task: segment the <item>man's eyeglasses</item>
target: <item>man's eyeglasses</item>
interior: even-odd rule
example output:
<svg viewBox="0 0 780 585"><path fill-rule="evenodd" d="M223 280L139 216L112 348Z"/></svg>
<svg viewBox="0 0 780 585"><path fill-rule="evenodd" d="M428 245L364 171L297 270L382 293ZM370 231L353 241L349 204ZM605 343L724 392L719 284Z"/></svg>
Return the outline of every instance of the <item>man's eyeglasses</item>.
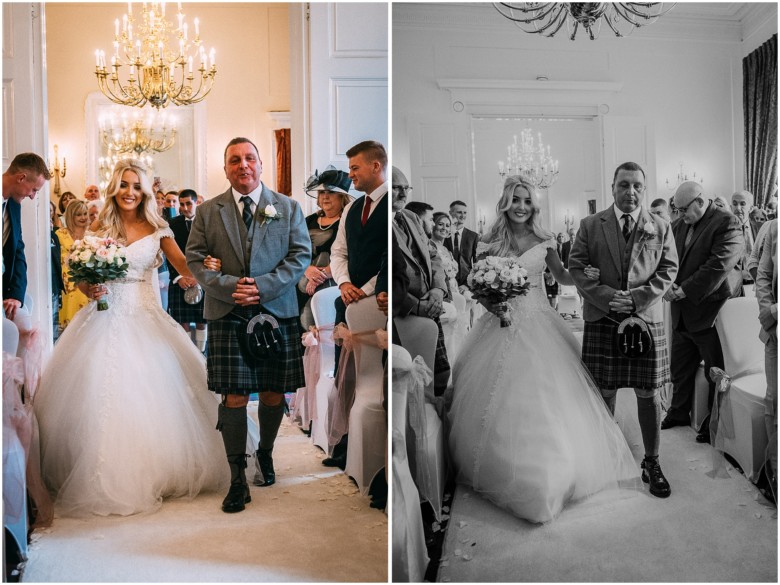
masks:
<svg viewBox="0 0 780 585"><path fill-rule="evenodd" d="M397 191L401 194L407 194L413 190L414 189L410 186L403 186L393 185L392 187L393 191Z"/></svg>
<svg viewBox="0 0 780 585"><path fill-rule="evenodd" d="M684 207L675 207L676 211L683 214L687 212L691 205L695 202L699 201L701 200L697 197L686 206Z"/></svg>

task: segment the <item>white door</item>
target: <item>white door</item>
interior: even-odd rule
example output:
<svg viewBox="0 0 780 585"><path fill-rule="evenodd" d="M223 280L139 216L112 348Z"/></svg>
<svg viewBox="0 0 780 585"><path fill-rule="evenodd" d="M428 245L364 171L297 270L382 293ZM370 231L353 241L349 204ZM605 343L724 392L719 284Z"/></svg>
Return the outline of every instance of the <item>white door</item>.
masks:
<svg viewBox="0 0 780 585"><path fill-rule="evenodd" d="M315 3L291 6L292 104L291 128L293 193L299 194L306 178L316 169L321 171L329 164L345 171L347 167L346 150L363 140L376 140L388 147L388 3L361 3Z"/></svg>
<svg viewBox="0 0 780 585"><path fill-rule="evenodd" d="M43 46L44 16L43 5L36 3L3 3L3 77L2 162L4 171L17 153L28 152L36 153L49 160L46 134L46 113L47 109L45 81L46 69L43 60ZM27 274L28 278L27 295L31 298L33 324L38 326L45 340L52 338L50 279L49 185L45 185L34 201L25 201L22 206L22 230L28 267Z"/></svg>

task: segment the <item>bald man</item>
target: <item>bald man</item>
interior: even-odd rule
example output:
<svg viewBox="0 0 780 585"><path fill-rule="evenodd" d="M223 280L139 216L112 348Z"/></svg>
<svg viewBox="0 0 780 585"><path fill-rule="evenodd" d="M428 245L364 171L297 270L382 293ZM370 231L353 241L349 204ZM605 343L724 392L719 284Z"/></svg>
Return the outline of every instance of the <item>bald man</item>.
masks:
<svg viewBox="0 0 780 585"><path fill-rule="evenodd" d="M715 387L710 377L710 367L724 368L720 341L714 325L720 309L732 295L732 287L740 285L735 269L744 245L739 218L715 206L699 183L689 181L681 184L675 193L674 204L681 215L672 225L679 262L679 269L674 283L664 297L671 305L672 327L671 375L674 388L671 406L662 424L662 429L689 424L695 377L700 361L704 361L705 375L709 384L709 404L711 408ZM707 418L696 438L697 442L709 442L709 418Z"/></svg>
<svg viewBox="0 0 780 585"><path fill-rule="evenodd" d="M90 201L95 201L101 199L100 191L97 185L89 185L86 189L84 195L84 199L89 202Z"/></svg>
<svg viewBox="0 0 780 585"><path fill-rule="evenodd" d="M405 207L412 189L406 176L401 170L394 166L392 168L392 212L395 213Z"/></svg>

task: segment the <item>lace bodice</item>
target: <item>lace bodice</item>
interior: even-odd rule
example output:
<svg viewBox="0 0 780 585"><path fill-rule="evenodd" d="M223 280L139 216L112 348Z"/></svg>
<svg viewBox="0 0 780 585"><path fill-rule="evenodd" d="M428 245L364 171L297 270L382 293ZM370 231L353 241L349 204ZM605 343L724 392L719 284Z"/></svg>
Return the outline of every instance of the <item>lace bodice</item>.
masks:
<svg viewBox="0 0 780 585"><path fill-rule="evenodd" d="M556 247L556 241L553 237L534 246L519 256L515 256L520 264L527 272L527 280L532 284L528 294L510 299L509 303L512 308L513 312L518 312L522 315L544 308L549 309L550 307L544 286L543 275L546 265L545 259L548 249ZM481 242L477 246L477 255L482 254L488 250L489 245Z"/></svg>
<svg viewBox="0 0 780 585"><path fill-rule="evenodd" d="M134 242L126 247L127 261L129 266L126 277L105 283L109 291L108 298L112 311L132 312L136 310L155 305L159 308L159 303L157 294L152 285L153 272L156 268L161 237L174 237L170 228L166 227L159 230Z"/></svg>

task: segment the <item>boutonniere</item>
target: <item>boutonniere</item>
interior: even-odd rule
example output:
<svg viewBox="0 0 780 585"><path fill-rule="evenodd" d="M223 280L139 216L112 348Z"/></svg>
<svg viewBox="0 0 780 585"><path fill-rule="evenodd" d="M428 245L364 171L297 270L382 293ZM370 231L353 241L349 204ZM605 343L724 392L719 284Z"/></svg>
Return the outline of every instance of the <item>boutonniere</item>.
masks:
<svg viewBox="0 0 780 585"><path fill-rule="evenodd" d="M276 210L274 206L269 204L263 210L258 212L259 215L264 218L263 225L272 221L278 220L284 217Z"/></svg>
<svg viewBox="0 0 780 585"><path fill-rule="evenodd" d="M645 233L646 238L650 239L654 237L656 234L656 230L653 223L649 221L644 224L643 229L644 235Z"/></svg>

